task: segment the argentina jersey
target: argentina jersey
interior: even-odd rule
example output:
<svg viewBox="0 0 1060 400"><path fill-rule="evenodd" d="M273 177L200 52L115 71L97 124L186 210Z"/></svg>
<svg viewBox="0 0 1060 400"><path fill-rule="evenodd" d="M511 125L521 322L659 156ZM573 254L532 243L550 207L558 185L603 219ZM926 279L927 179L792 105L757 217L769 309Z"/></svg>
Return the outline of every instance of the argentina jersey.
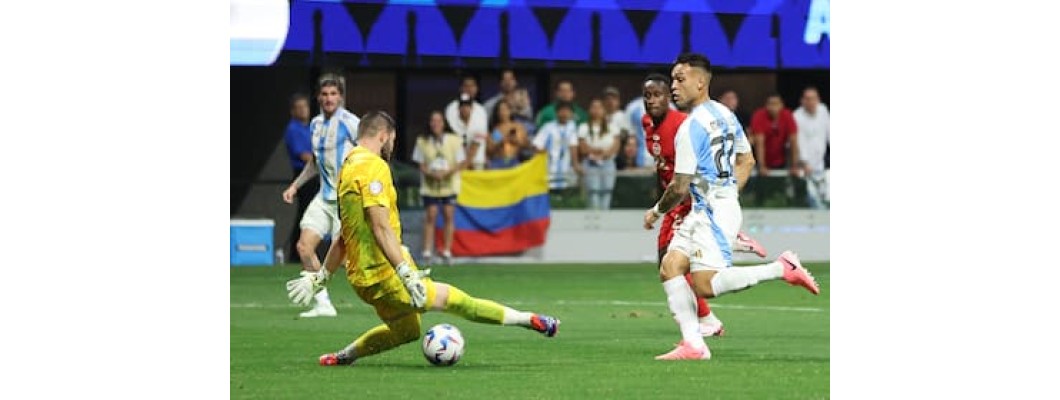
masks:
<svg viewBox="0 0 1060 400"><path fill-rule="evenodd" d="M356 145L355 141L359 118L344 108L339 108L330 119L325 120L323 114L315 116L310 124L312 135L312 146L320 177L321 186L319 194L324 200L333 201L337 199L336 192L337 182L343 160L353 149Z"/></svg>
<svg viewBox="0 0 1060 400"><path fill-rule="evenodd" d="M736 153L750 153L750 147L743 129L732 112L726 106L712 100L693 108L691 113L680 126L675 137L675 173L690 175L694 176L690 192L694 209L704 209L706 205L705 196L709 190L716 190L720 188L736 189L736 183L734 167Z"/></svg>

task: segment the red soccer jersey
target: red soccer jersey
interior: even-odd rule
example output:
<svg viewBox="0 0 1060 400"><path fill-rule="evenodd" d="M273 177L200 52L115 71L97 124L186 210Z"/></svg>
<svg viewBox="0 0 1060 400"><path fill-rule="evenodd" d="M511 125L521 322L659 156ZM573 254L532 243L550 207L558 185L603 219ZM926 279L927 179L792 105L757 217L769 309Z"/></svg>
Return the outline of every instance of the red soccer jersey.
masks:
<svg viewBox="0 0 1060 400"><path fill-rule="evenodd" d="M654 156L656 163L656 171L663 191L668 186L674 175L675 152L674 143L677 130L688 115L676 110L669 110L659 125L655 126L650 116L646 113L641 120L644 128L646 142L649 152ZM691 208L691 199L685 199L667 213L663 220L658 239L658 249L665 249L669 244L675 231Z"/></svg>
<svg viewBox="0 0 1060 400"><path fill-rule="evenodd" d="M787 153L785 149L790 136L797 135L797 126L791 111L784 107L780 112L777 119L771 119L767 111L763 106L753 114L751 125L753 134L765 134L765 160L762 160L769 169L777 169L784 168L787 163Z"/></svg>
<svg viewBox="0 0 1060 400"><path fill-rule="evenodd" d="M676 110L669 110L659 125L655 126L649 114L645 113L641 120L645 133L645 138L649 152L656 159L656 171L663 189L668 185L673 178L675 158L674 141L678 128L688 115Z"/></svg>

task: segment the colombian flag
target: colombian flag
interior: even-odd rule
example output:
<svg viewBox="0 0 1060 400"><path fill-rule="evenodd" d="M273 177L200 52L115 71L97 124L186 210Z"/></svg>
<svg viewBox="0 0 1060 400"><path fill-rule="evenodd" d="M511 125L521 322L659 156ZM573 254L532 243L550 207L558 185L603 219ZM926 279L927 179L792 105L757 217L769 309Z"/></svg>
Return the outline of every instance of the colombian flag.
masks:
<svg viewBox="0 0 1060 400"><path fill-rule="evenodd" d="M512 169L476 171L465 170L460 173L461 185L455 208L455 230L452 249L454 256L479 256L518 253L544 244L550 221L550 211L547 169L547 155L542 153ZM441 247L443 243L443 219L439 212L435 234L436 246Z"/></svg>

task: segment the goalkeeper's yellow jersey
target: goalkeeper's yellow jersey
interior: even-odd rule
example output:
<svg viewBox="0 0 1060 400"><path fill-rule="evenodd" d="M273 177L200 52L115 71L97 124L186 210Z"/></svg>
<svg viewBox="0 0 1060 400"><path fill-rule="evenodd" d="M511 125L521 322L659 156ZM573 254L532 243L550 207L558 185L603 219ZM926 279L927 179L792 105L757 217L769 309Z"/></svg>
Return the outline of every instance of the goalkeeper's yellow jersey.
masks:
<svg viewBox="0 0 1060 400"><path fill-rule="evenodd" d="M342 237L346 246L347 263L346 270L349 281L355 286L364 287L373 285L394 275L394 270L375 240L366 211L367 207L382 206L389 210L389 223L400 243L401 237L401 228L396 201L397 197L388 163L378 155L358 145L346 158L342 165L338 186L338 203Z"/></svg>

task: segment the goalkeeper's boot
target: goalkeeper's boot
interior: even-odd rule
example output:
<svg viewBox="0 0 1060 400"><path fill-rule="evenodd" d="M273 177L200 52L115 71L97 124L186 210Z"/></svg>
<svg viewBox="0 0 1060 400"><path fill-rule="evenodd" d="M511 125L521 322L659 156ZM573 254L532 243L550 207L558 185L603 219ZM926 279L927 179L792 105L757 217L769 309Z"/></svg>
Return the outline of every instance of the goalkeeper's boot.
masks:
<svg viewBox="0 0 1060 400"><path fill-rule="evenodd" d="M441 254L442 262L447 266L451 266L452 264L452 256L453 258L451 251L443 251Z"/></svg>
<svg viewBox="0 0 1060 400"><path fill-rule="evenodd" d="M800 286L804 287L812 293L818 295L820 291L818 286L813 276L801 264L796 254L790 251L786 251L778 257L777 261L782 265L783 271L783 279L791 285Z"/></svg>
<svg viewBox="0 0 1060 400"><path fill-rule="evenodd" d="M354 360L352 357L345 357L338 353L327 353L319 357L319 364L322 366L333 366L352 365Z"/></svg>
<svg viewBox="0 0 1060 400"><path fill-rule="evenodd" d="M767 252L765 248L756 240L752 238L743 232L738 232L736 242L743 247L747 247L754 253L760 257L764 258L767 256Z"/></svg>
<svg viewBox="0 0 1060 400"><path fill-rule="evenodd" d="M655 357L656 360L709 360L711 357L710 349L705 346L701 349L697 349L690 344L683 340L682 339L672 351Z"/></svg>
<svg viewBox="0 0 1060 400"><path fill-rule="evenodd" d="M543 334L548 337L552 337L556 335L559 329L560 321L554 317L538 314L534 314L531 318L531 328Z"/></svg>
<svg viewBox="0 0 1060 400"><path fill-rule="evenodd" d="M337 312L333 305L330 302L326 303L322 303L318 301L313 308L307 311L300 313L298 317L303 318L328 317L333 317L337 316Z"/></svg>

